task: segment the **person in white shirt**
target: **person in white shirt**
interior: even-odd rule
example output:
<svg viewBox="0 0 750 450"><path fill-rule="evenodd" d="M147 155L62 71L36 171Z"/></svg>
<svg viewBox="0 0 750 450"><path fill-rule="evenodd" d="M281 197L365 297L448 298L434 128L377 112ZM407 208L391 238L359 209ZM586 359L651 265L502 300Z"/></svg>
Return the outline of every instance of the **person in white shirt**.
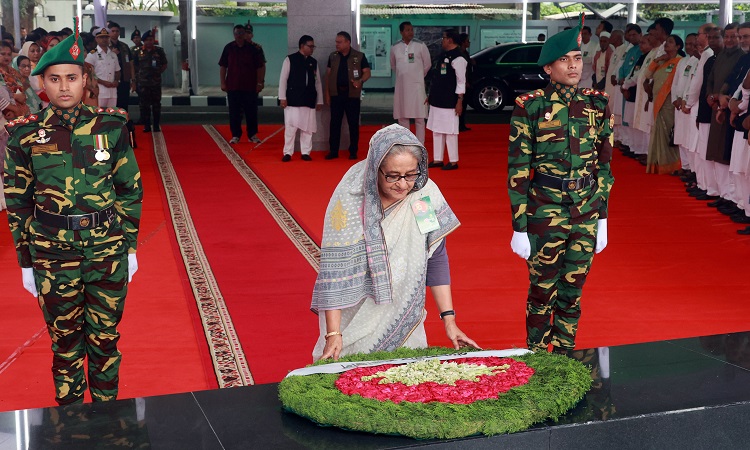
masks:
<svg viewBox="0 0 750 450"><path fill-rule="evenodd" d="M400 23L399 28L402 39L392 46L390 54L391 69L396 73L396 82L393 100L393 116L402 127L409 129L410 125L410 119L414 119L415 125L415 135L423 145L425 141L425 121L428 111L426 102L425 77L431 68L431 60L429 51L426 45L421 41L414 39L414 30L412 25L409 21Z"/></svg>
<svg viewBox="0 0 750 450"><path fill-rule="evenodd" d="M312 56L315 46L313 38L308 35L303 35L298 41L299 51L286 57L283 62L279 82L279 95L280 106L284 108L285 128L285 142L283 153L282 162L289 162L294 152L296 134L299 129L300 135L301 158L305 161L311 161L312 141L312 136L317 130L317 123L316 112L321 109L324 101L321 80L317 62Z"/></svg>
<svg viewBox="0 0 750 450"><path fill-rule="evenodd" d="M697 33L691 33L686 36L685 43L685 50L687 57L681 59L676 66L671 91L672 101L675 108L674 144L679 146L680 156L682 164L682 176L690 171L692 153L688 151L687 144L691 133L695 126L695 121L690 121L690 116L681 112L682 103L685 95L699 62L696 44L697 40Z"/></svg>
<svg viewBox="0 0 750 450"><path fill-rule="evenodd" d="M593 59L599 47L599 40L592 38L591 28L585 25L581 30L581 34L580 34L582 41L581 45L582 59L582 71L581 80L578 86L580 88L591 88L593 85L593 77L594 73L593 64Z"/></svg>
<svg viewBox="0 0 750 450"><path fill-rule="evenodd" d="M93 72L96 78L99 87L98 100L98 106L104 108L115 108L117 103L117 89L119 85L121 74L121 70L117 54L110 49L110 37L108 29L103 27L96 30L94 34L97 42L97 47L88 54L85 59L85 63L93 67Z"/></svg>

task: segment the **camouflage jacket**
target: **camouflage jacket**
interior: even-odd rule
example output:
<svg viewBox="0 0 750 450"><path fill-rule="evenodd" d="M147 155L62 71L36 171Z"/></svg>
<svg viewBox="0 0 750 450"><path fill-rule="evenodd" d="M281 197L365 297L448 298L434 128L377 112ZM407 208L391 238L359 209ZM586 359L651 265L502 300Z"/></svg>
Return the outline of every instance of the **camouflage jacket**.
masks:
<svg viewBox="0 0 750 450"><path fill-rule="evenodd" d="M133 63L135 66L136 79L139 86L146 87L150 87L161 86L162 82L162 67L168 64L166 55L162 47L156 46L149 50L142 46L133 54Z"/></svg>
<svg viewBox="0 0 750 450"><path fill-rule="evenodd" d="M31 267L34 259L77 260L107 257L135 251L143 196L139 170L126 127L127 116L123 110L94 108L84 105L73 131L63 125L50 106L36 115L25 116L8 123L6 127L10 134L4 166L5 176L4 181L9 223L21 267ZM97 228L77 231L59 229L41 224L35 217L35 206L52 214L75 215L97 212L114 205L118 214L111 224L106 222ZM95 148L105 148L109 158L97 161Z"/></svg>
<svg viewBox="0 0 750 450"><path fill-rule="evenodd" d="M543 217L556 214L553 210L568 209L564 216L577 217L598 211L600 218L607 218L607 202L614 179L610 170L610 162L612 153L614 116L609 113L607 94L590 89L578 89L573 96L569 105L562 99L551 83L543 90L534 91L517 98L511 122L509 154L508 185L514 231L526 232L527 216ZM578 178L593 174L596 178L596 185L576 191L564 193L559 190L532 184L533 172L543 173L562 178Z"/></svg>

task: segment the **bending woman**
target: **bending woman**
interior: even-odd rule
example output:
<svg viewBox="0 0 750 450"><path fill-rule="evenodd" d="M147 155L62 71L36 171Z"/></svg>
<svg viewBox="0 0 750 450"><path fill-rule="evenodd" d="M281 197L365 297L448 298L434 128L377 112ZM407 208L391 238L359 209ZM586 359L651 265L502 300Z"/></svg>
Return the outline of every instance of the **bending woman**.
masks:
<svg viewBox="0 0 750 450"><path fill-rule="evenodd" d="M424 327L426 286L430 286L448 336L456 349L465 346L479 347L458 328L452 302L448 261L444 238L460 225L435 183L429 180L427 170L427 151L410 131L398 125L392 125L377 132L371 140L367 159L354 165L345 175L335 190L327 209L324 224L320 270L313 293L312 310L319 314L320 335L313 351L314 360L350 354L392 350L402 347L420 348L428 346Z"/></svg>

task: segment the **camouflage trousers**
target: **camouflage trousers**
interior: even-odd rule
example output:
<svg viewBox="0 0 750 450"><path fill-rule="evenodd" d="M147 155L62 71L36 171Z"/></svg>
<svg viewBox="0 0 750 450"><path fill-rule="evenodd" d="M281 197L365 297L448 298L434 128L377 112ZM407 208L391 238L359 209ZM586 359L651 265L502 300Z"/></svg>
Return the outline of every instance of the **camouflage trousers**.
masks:
<svg viewBox="0 0 750 450"><path fill-rule="evenodd" d="M52 371L58 405L82 402L88 384L84 372L84 358L88 356L88 380L93 401L115 400L117 396L121 355L117 348L119 337L117 326L121 319L127 290L128 269L127 254L112 258L71 261L37 259L34 263L35 279L39 295L38 299L52 342L53 359Z"/></svg>
<svg viewBox="0 0 750 450"><path fill-rule="evenodd" d="M580 313L580 302L582 290L592 261L596 242L596 226L599 212L595 211L585 216L573 219L569 217L558 216L542 218L528 217L527 231L531 246L531 257L527 260L530 284L528 295L526 320L528 349L535 351L547 351L549 343L555 348L570 349L575 348L575 339Z"/></svg>

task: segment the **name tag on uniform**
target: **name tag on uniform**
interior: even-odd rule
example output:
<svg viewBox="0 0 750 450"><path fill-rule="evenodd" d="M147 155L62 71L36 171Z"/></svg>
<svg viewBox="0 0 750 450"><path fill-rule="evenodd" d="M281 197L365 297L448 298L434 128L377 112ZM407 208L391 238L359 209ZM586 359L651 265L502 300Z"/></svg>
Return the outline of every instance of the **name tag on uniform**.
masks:
<svg viewBox="0 0 750 450"><path fill-rule="evenodd" d="M440 74L442 75L446 75L447 73L447 65L444 63L442 63L440 69Z"/></svg>
<svg viewBox="0 0 750 450"><path fill-rule="evenodd" d="M353 69L353 77L356 79L360 78L359 71L358 69Z"/></svg>
<svg viewBox="0 0 750 450"><path fill-rule="evenodd" d="M691 65L687 65L684 71L683 76L688 75L691 69Z"/></svg>
<svg viewBox="0 0 750 450"><path fill-rule="evenodd" d="M425 196L413 202L411 206L421 234L425 234L439 229L439 223L431 203L429 196Z"/></svg>
<svg viewBox="0 0 750 450"><path fill-rule="evenodd" d="M415 59L414 53L408 53L408 62L410 63L414 63Z"/></svg>
<svg viewBox="0 0 750 450"><path fill-rule="evenodd" d="M41 154L58 152L58 147L56 143L52 143L54 144L50 144L36 145L32 146L32 155L36 155Z"/></svg>
<svg viewBox="0 0 750 450"><path fill-rule="evenodd" d="M665 71L668 73L672 72L674 68L674 64L670 64L670 66L669 64Z"/></svg>
<svg viewBox="0 0 750 450"><path fill-rule="evenodd" d="M538 128L541 129L545 129L556 128L561 126L561 121L557 119L555 120L551 120L540 122L538 124Z"/></svg>

